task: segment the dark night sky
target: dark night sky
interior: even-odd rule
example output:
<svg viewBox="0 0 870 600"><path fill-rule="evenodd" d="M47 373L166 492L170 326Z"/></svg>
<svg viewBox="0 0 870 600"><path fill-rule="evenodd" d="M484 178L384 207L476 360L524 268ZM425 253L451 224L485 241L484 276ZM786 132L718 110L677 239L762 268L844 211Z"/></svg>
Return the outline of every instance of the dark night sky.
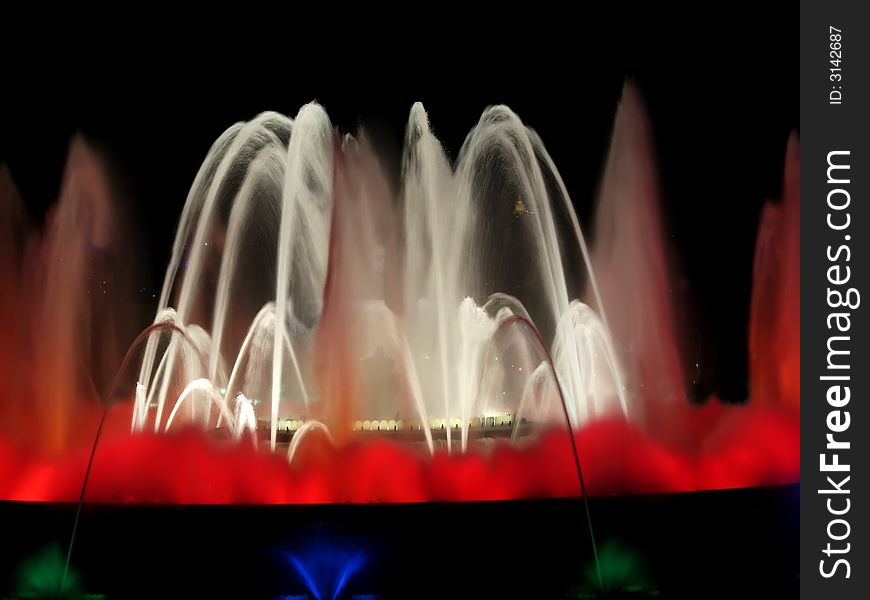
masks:
<svg viewBox="0 0 870 600"><path fill-rule="evenodd" d="M735 15L688 16L690 23L638 18L629 26L615 27L614 20L586 19L586 25L539 36L547 42L532 42L524 32L449 50L453 37L445 36L435 56L415 62L420 49L402 50L416 41L405 36L391 50L369 55L337 49L317 64L313 47L272 53L250 46L226 61L201 50L184 57L150 49L120 60L109 59L99 42L81 53L58 53L37 63L21 47L10 49L12 74L0 99L0 162L7 163L34 219L39 220L56 197L69 140L77 130L107 155L112 171L137 223L147 269L142 282L157 290L187 190L212 141L229 125L269 109L292 115L308 100L320 101L339 130L354 131L360 122L375 127L383 152L397 161L404 128L412 102L424 102L435 132L453 158L485 106L504 102L541 135L564 179L582 221L588 223L620 89L626 76L638 82L652 120L668 237L686 283L683 299L692 336L686 345L686 363L701 362L697 395L715 392L730 400L746 398L746 349L752 262L758 217L764 199L779 196L786 139L799 121L798 6L786 10L768 7Z"/></svg>

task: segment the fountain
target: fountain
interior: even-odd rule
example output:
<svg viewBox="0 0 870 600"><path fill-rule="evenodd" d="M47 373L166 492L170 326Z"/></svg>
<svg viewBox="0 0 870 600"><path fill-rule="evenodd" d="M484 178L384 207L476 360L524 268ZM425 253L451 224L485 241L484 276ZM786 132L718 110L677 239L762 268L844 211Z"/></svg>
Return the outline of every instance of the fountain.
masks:
<svg viewBox="0 0 870 600"><path fill-rule="evenodd" d="M453 571L502 568L504 548L541 548L557 528L582 541L568 552L525 557L533 573L547 573L557 587L587 559L602 589L612 554L641 560L620 544L604 545L603 558L586 556L591 529L590 507L612 536L646 532L693 567L679 573L709 573L684 551L701 543L685 531L666 546L686 505L723 514L722 532L767 530L791 540L757 505L778 511L799 478L799 153L796 135L787 143L781 199L765 206L757 241L749 336L751 396L745 406L688 397L678 309L672 295L674 264L665 249L652 132L638 91L628 84L617 109L589 243L558 171L538 135L504 105L487 108L452 162L433 133L422 104L411 107L397 188L365 132L341 136L319 104L304 105L294 118L268 112L229 128L209 149L183 207L161 292L143 330L124 303L107 301L105 289L132 290L126 230L100 158L80 139L73 141L58 203L42 232L31 228L9 172L0 167L0 272L11 285L0 290L0 308L6 316L0 348L0 508L22 517L9 521L53 533L52 519L32 500L60 507L72 501L96 522L74 554L101 566L108 589L125 589L131 574L108 549L141 539L129 563L137 566L166 555L160 586L213 566L214 557L233 551L240 573L291 572L308 594L338 596L378 569L378 550L393 557L392 590L418 585L420 566L454 557ZM490 541L491 555L456 547L463 531ZM274 593L275 585L215 578L227 589ZM169 547L153 531L190 531ZM237 548L281 548L272 556L237 552ZM537 594L543 584L538 577L519 580ZM295 547L284 547L285 524L294 532ZM755 512L721 510L745 503ZM583 498L586 520L578 516L578 496ZM338 530L355 538L329 541ZM214 583L197 581L197 595ZM416 553L396 552L416 542Z"/></svg>
<svg viewBox="0 0 870 600"><path fill-rule="evenodd" d="M423 105L413 105L406 132L400 187L393 189L365 133L339 138L319 104L305 105L293 119L271 112L231 127L214 143L194 180L180 219L153 324L130 349L115 390L86 374L110 372L119 362L124 315L92 296L84 281L121 282L120 222L98 159L79 140L73 144L60 202L43 237L24 242L23 210L7 171L0 172L5 228L3 269L22 291L2 296L5 314L33 316L29 329L13 318L2 348L5 369L33 370L28 377L3 376L7 397L27 400L3 403L8 453L25 457L3 477L0 493L18 499L70 499L84 471L84 442L93 436L100 412L95 396L130 399L110 408L104 460L98 451L91 493L97 498L138 497L118 487L128 469L148 473L146 497L223 502L246 498L272 502L499 498L577 494L574 443L583 457L592 493L690 490L796 480L799 337L794 337L799 170L796 137L786 153L783 202L766 208L758 243L751 325L753 394L749 407L687 402L678 339L679 320L669 293L672 267L664 248L650 130L638 92L627 84L619 107L600 190L592 247L587 242L564 184L538 136L503 105L486 109L452 164L432 132ZM180 458L225 479L228 461L264 463L277 470L276 484L251 483L249 473L231 475L226 493L191 492L164 471ZM242 444L215 454L210 445L227 436ZM406 484L387 484L378 472L405 473ZM788 449L776 452L752 434L758 430ZM259 458L263 451L283 456L290 470ZM749 444L750 461L736 458L740 444ZM547 456L552 468L534 472L540 456ZM362 482L350 472L360 467L372 481ZM202 452L180 450L201 443Z"/></svg>
<svg viewBox="0 0 870 600"><path fill-rule="evenodd" d="M422 429L430 454L435 449L430 423L444 423L446 450L466 450L472 420L488 414L510 415L514 429L526 422L550 422L563 389L573 426L580 426L594 416L617 412L628 418L630 408L582 232L557 171L536 135L506 107L489 108L469 135L453 169L431 131L422 105L412 108L403 163L403 188L395 199L365 138L334 140L326 113L317 105L303 106L295 120L268 113L228 130L212 148L195 181L183 213L156 318L179 326L187 335L173 336L161 347L159 331L149 338L140 374L132 429L164 430L167 407L188 399L186 418L209 428L225 420L211 405L232 406L241 397L258 399L258 416L269 423L269 447L276 450L280 416L318 423L336 440L346 440L353 421L390 420ZM393 382L373 388L363 383L375 355L397 372ZM588 284L597 312L571 295ZM185 387L194 380L211 382L208 390ZM542 346L530 326L554 343ZM514 332L500 332L521 315ZM577 261L582 268L564 268Z"/></svg>

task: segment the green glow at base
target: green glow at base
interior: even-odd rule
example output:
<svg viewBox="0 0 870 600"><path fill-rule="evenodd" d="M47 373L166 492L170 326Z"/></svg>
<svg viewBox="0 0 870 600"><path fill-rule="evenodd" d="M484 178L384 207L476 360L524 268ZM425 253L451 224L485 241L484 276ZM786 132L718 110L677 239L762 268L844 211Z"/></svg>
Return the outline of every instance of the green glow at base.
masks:
<svg viewBox="0 0 870 600"><path fill-rule="evenodd" d="M648 571L645 560L641 554L618 541L612 539L604 542L599 548L599 560L605 595L616 592L636 594L642 597L654 597L658 595ZM576 597L583 598L593 598L598 597L600 593L595 565L591 563L586 565L583 570L583 582L576 589Z"/></svg>
<svg viewBox="0 0 870 600"><path fill-rule="evenodd" d="M18 569L16 596L20 598L57 598L64 570L65 557L60 544L56 543L42 549L24 560ZM80 576L74 571L70 570L67 576L64 593L61 597L65 600L82 600L91 599L96 600L103 597L98 595L85 595L81 589Z"/></svg>

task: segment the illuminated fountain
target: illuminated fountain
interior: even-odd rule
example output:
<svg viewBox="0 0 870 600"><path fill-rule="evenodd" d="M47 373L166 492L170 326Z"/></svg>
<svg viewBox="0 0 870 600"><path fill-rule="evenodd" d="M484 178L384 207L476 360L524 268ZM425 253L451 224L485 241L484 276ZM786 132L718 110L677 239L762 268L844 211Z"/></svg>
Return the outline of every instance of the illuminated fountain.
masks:
<svg viewBox="0 0 870 600"><path fill-rule="evenodd" d="M62 579L39 590L72 589L77 561L105 590L160 595L178 584L192 596L273 597L276 592L351 597L364 588L445 595L445 588L419 589L434 565L484 596L538 596L576 584L581 564L591 565L592 590L603 590L613 564L641 559L612 540L628 537L675 590L722 577L715 564L732 564L734 549L750 553L741 585L774 559L791 576L790 553L744 542L755 535L797 547L786 518L799 476L799 144L793 135L786 148L782 196L763 210L757 241L749 328L750 396L745 406L724 405L714 398L689 400L664 229L660 213L652 133L637 90L627 85L617 110L588 246L565 186L539 137L505 106L487 109L451 163L418 103L411 108L397 190L364 133L340 138L321 106L308 104L293 119L271 112L231 127L212 145L184 204L162 290L141 323L135 319L129 233L99 157L79 139L73 142L58 201L42 231L31 228L9 172L0 166L0 289L0 505L18 547L2 564L14 565L33 550ZM66 556L25 547L64 536L72 529ZM229 556L239 577L200 577ZM554 531L573 541L549 553ZM143 582L140 566L158 561L162 566ZM515 560L528 572L500 577ZM717 519L686 520L686 508ZM592 513L602 549L592 541Z"/></svg>
<svg viewBox="0 0 870 600"><path fill-rule="evenodd" d="M280 416L294 415L342 440L354 421L396 421L421 430L431 451L435 451L430 428L443 425L448 452L456 442L465 451L473 418L511 414L513 426L562 418L558 389L562 389L575 427L594 417L619 411L628 418L630 408L582 233L566 191L540 140L506 107L490 108L468 137L453 170L431 132L422 105L412 107L403 166L403 189L395 199L365 138L336 140L326 115L318 105L304 106L294 121L270 112L228 130L214 146L198 174L183 213L159 304L157 321L175 324L185 335L172 335L161 349L159 331L150 338L140 374L133 429L168 429L185 401L185 418L211 428L222 423L238 434L255 411L269 421L271 448L276 447ZM393 368L396 376L388 385L366 385L368 371ZM598 311L572 298L584 283ZM243 423L230 416L236 407L249 418Z"/></svg>
<svg viewBox="0 0 870 600"><path fill-rule="evenodd" d="M114 386L90 385L83 373L110 372L120 362L119 325L129 320L85 290L96 250L114 256L104 277L121 282L120 224L98 161L80 142L74 145L57 209L43 237L4 236L3 268L21 292L0 297L5 314L17 315L3 344L4 395L23 401L2 403L6 444L0 447L0 494L16 499L76 498L101 405L83 398L131 399L107 410L107 435L96 453L89 497L109 500L146 498L182 502L296 502L454 500L577 495L576 454L581 455L592 493L688 490L796 481L798 475L799 339L797 320L799 160L796 137L788 143L783 200L766 209L757 252L751 329L752 399L746 407L688 403L662 228L649 125L636 89L625 87L600 188L592 246L587 243L564 184L538 136L505 106L486 109L452 165L432 133L422 104L413 105L406 133L400 189L393 189L365 134L339 138L320 105L305 105L293 119L271 112L231 127L212 145L185 202L153 323L131 348ZM15 188L5 171L0 176L4 227L24 232ZM42 436L51 442L36 453L28 441ZM208 473L207 482L181 476L187 472ZM230 437L241 443L212 448L218 439Z"/></svg>

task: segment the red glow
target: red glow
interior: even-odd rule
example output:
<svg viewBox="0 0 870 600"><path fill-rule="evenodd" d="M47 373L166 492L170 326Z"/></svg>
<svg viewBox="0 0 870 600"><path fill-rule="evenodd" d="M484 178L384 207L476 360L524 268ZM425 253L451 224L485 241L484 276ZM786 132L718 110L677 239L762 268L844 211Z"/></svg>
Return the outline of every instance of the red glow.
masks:
<svg viewBox="0 0 870 600"><path fill-rule="evenodd" d="M87 494L89 502L226 503L289 503L461 501L570 496L580 493L567 432L553 429L521 448L500 441L487 455L475 451L464 455L438 453L432 458L418 456L407 447L382 439L354 442L336 450L325 444L296 457L300 461L291 467L283 456L256 451L251 444L219 443L194 430L172 435L108 436L98 448ZM574 433L590 495L687 491L793 482L799 479L799 422L795 415L781 411L738 407L726 409L704 446L694 452L673 449L620 420L598 421ZM0 441L0 498L25 501L77 501L87 458L85 448L51 460L34 456L7 442Z"/></svg>

